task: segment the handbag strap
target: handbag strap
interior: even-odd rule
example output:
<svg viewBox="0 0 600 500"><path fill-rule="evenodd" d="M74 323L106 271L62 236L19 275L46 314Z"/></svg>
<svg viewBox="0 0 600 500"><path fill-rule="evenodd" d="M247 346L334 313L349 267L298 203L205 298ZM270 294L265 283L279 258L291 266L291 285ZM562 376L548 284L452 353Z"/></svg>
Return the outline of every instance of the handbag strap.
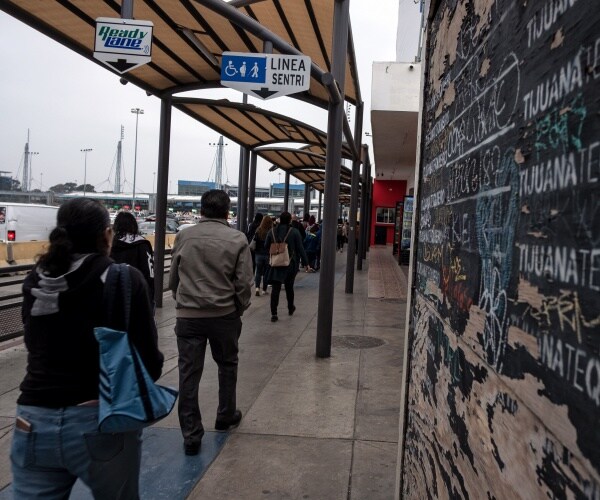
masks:
<svg viewBox="0 0 600 500"><path fill-rule="evenodd" d="M109 325L113 327L117 325L127 332L130 323L131 301L131 280L128 265L122 264L112 263L109 267L104 288L103 297L103 301L105 309L106 319ZM115 317L117 309L117 303L122 311L121 319L123 323L119 324L118 317Z"/></svg>
<svg viewBox="0 0 600 500"><path fill-rule="evenodd" d="M132 287L129 266L123 263L120 264L112 263L109 268L106 279L104 290L104 302L106 309L106 318L111 326L116 324L114 315L116 302L122 306L123 313L122 318L124 322L122 329L127 332L129 331L131 312L131 303ZM141 399L148 421L154 421L156 417L151 403L148 389L142 368L142 362L137 351L131 341L128 334L128 339Z"/></svg>

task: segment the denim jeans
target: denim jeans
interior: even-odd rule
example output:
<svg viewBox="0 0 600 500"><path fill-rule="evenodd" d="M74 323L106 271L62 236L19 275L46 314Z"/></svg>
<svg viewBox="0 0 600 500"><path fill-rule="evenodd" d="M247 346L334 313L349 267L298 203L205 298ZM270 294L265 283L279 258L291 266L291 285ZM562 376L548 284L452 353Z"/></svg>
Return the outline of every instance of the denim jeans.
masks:
<svg viewBox="0 0 600 500"><path fill-rule="evenodd" d="M141 453L141 430L126 433L106 434L98 432L98 407L69 407L57 409L17 405L17 415L31 424L29 431L16 427L14 431L11 454L14 499L42 498L47 499L68 499L75 481L79 478L90 488L95 499L139 499L138 487Z"/></svg>
<svg viewBox="0 0 600 500"><path fill-rule="evenodd" d="M185 445L195 445L201 442L204 432L198 398L199 385L203 371L207 342L209 342L212 356L218 367L219 395L219 405L217 411L217 419L225 421L232 418L236 409L236 395L238 356L238 340L241 333L242 323L238 313L233 313L222 317L198 318L176 318L175 332L177 337L179 378L179 398L178 405L179 421Z"/></svg>
<svg viewBox="0 0 600 500"><path fill-rule="evenodd" d="M263 282L263 290L267 290L267 285L266 274L269 264L269 255L257 254L256 259L255 287L260 289L261 278Z"/></svg>

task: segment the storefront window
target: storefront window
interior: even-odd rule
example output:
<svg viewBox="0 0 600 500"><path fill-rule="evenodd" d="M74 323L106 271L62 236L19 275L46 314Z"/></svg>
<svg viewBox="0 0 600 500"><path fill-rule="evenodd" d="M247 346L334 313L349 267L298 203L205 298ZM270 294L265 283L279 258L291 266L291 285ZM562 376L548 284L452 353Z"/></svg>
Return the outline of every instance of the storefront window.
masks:
<svg viewBox="0 0 600 500"><path fill-rule="evenodd" d="M395 208L379 207L376 210L376 223L389 223L393 224L395 220Z"/></svg>

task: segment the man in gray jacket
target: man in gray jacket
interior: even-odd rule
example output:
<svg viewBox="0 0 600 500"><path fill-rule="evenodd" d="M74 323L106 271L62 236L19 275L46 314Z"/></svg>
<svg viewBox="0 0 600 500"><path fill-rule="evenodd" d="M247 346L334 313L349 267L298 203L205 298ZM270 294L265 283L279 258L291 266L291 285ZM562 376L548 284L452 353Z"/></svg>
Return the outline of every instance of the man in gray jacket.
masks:
<svg viewBox="0 0 600 500"><path fill-rule="evenodd" d="M187 455L195 455L199 453L204 430L198 400L198 388L203 369L207 341L209 342L213 358L218 366L219 388L219 403L215 425L216 431L226 431L237 426L243 416L236 406L236 393L238 354L238 342L242 325L240 317L249 305L253 281L252 262L247 240L243 233L230 227L227 222L230 205L229 196L223 190L211 190L201 195L201 220L197 225L177 234L173 248L169 282L169 287L176 301L176 321L175 332L177 337L179 378L179 419L184 441L184 450Z"/></svg>

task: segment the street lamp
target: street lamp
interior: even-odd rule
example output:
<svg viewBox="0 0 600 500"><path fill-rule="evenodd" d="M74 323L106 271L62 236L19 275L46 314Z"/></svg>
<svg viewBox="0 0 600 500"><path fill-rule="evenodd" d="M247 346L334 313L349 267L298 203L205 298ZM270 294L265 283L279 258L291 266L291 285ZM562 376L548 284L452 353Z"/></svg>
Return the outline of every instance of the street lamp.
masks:
<svg viewBox="0 0 600 500"><path fill-rule="evenodd" d="M132 113L136 114L136 130L135 135L134 170L133 186L132 203L132 210L135 211L135 197L136 179L137 157L137 152L138 130L138 122L140 114L144 114L144 110L139 108L132 108L131 111Z"/></svg>
<svg viewBox="0 0 600 500"><path fill-rule="evenodd" d="M93 151L93 149L91 148L87 148L79 150L84 153L84 172L83 191L83 195L85 198L86 194L86 189L87 169L87 153Z"/></svg>

